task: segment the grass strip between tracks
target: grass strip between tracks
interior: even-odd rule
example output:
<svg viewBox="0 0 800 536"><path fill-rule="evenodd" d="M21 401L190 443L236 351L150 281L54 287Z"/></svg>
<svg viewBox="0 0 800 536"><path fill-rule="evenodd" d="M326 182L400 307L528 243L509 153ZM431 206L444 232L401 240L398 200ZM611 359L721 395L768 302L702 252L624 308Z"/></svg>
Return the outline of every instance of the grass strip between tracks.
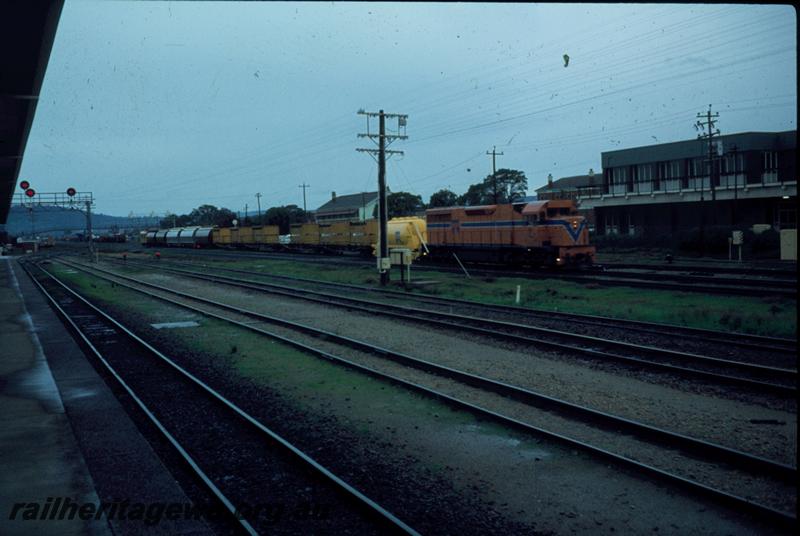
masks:
<svg viewBox="0 0 800 536"><path fill-rule="evenodd" d="M437 403L443 403L466 409L470 408L478 414L493 417L501 421L508 427L536 434L543 434L546 438L558 441L615 462L629 470L635 467L644 474L659 479L665 479L675 485L686 487L693 492L711 496L718 500L735 507L745 509L785 526L794 526L797 519L787 514L768 508L680 477L675 476L658 469L628 459L596 447L550 432L542 430L527 424L463 402L453 398L399 379L388 376L390 382L407 385L415 390L432 395L433 400ZM355 365L341 358L335 358L341 363L371 375L377 375L369 369L359 365ZM106 282L106 286L114 286ZM92 285L94 289L98 285Z"/></svg>
<svg viewBox="0 0 800 536"><path fill-rule="evenodd" d="M695 292L609 287L550 279L530 279L507 277L475 277L467 279L462 275L428 271L412 267L412 280L433 281L437 283L414 290L418 293L502 305L514 305L517 284L521 289L520 306L547 310L595 315L725 331L737 331L766 336L797 338L797 300L772 296L764 297L705 295ZM234 260L204 256L193 261L216 266L319 279L332 282L365 285L377 285L377 278L373 266L342 266L263 258ZM138 255L130 254L130 258L153 258L150 254ZM174 255L164 252L165 259ZM112 254L111 258L119 258L119 254Z"/></svg>

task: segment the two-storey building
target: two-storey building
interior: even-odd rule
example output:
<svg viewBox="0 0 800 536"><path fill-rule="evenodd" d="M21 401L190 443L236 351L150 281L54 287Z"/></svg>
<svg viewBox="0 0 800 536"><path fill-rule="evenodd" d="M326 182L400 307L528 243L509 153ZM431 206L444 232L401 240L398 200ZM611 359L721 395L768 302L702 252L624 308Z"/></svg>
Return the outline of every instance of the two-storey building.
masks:
<svg viewBox="0 0 800 536"><path fill-rule="evenodd" d="M578 193L581 210L595 210L597 232L602 234L647 232L671 233L681 228L690 228L705 225L738 225L769 224L776 228L796 228L796 130L781 132L751 132L717 136L712 144L711 165L709 165L709 145L706 140L698 139L612 151L602 153L602 181L597 190Z"/></svg>

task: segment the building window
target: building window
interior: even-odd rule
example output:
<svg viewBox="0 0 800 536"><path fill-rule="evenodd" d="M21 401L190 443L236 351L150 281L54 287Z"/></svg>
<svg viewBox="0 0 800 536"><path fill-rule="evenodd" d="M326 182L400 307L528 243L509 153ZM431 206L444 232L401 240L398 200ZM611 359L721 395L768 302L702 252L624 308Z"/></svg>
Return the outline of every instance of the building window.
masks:
<svg viewBox="0 0 800 536"><path fill-rule="evenodd" d="M638 191L638 184L634 185L637 181L636 172L636 166L630 166L630 171L628 177L627 176L626 191L628 193L632 193L636 188Z"/></svg>
<svg viewBox="0 0 800 536"><path fill-rule="evenodd" d="M730 175L734 174L741 173L743 169L743 154L729 154L724 157L722 161L722 175Z"/></svg>
<svg viewBox="0 0 800 536"><path fill-rule="evenodd" d="M611 194L623 194L627 192L628 172L627 167L616 167L610 169L611 187Z"/></svg>
<svg viewBox="0 0 800 536"><path fill-rule="evenodd" d="M778 153L773 151L764 152L764 171L776 171L778 168Z"/></svg>
<svg viewBox="0 0 800 536"><path fill-rule="evenodd" d="M723 186L729 187L737 187L740 185L744 186L744 179L739 177L744 174L744 155L739 153L725 155L721 160L720 167L721 180L720 181Z"/></svg>
<svg viewBox="0 0 800 536"><path fill-rule="evenodd" d="M773 183L778 181L778 153L773 151L764 151L763 156L764 167L763 180L766 183Z"/></svg>
<svg viewBox="0 0 800 536"><path fill-rule="evenodd" d="M674 160L669 163L670 167L670 178L674 179L678 179L681 175L681 160Z"/></svg>
<svg viewBox="0 0 800 536"><path fill-rule="evenodd" d="M706 163L703 158L695 158L690 161L690 166L689 171L692 178L707 176L707 172Z"/></svg>

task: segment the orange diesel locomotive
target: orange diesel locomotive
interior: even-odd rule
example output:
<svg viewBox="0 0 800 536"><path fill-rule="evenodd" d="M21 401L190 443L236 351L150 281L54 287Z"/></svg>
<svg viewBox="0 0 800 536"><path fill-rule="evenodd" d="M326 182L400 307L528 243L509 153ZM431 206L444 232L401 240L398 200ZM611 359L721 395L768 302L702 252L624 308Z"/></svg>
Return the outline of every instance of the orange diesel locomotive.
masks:
<svg viewBox="0 0 800 536"><path fill-rule="evenodd" d="M433 258L451 258L455 253L462 262L483 262L517 266L555 266L592 264L596 248L589 245L588 227L585 218L579 215L573 201L568 200L541 201L468 207L452 207L429 209L426 213L429 249Z"/></svg>

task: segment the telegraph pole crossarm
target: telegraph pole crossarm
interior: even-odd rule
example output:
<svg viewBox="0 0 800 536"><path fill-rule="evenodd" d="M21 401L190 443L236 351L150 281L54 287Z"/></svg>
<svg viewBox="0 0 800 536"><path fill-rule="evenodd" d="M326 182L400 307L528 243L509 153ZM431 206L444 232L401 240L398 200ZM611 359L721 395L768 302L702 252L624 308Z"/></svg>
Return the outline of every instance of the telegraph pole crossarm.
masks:
<svg viewBox="0 0 800 536"><path fill-rule="evenodd" d="M386 158L396 154L403 155L403 151L386 150L387 145L397 140L404 140L408 138L406 134L407 115L386 113L382 109L378 112L367 112L359 109L358 114L366 116L367 132L358 134L358 138L369 138L379 147L375 149L357 148L357 152L365 152L377 160L378 164L379 235L378 270L380 274L380 281L383 286L387 285L389 281L391 262L389 257L387 232L388 212L386 189ZM387 118L397 120L397 134L386 134L386 122ZM370 132L370 119L376 116L379 120L379 131L377 135Z"/></svg>

